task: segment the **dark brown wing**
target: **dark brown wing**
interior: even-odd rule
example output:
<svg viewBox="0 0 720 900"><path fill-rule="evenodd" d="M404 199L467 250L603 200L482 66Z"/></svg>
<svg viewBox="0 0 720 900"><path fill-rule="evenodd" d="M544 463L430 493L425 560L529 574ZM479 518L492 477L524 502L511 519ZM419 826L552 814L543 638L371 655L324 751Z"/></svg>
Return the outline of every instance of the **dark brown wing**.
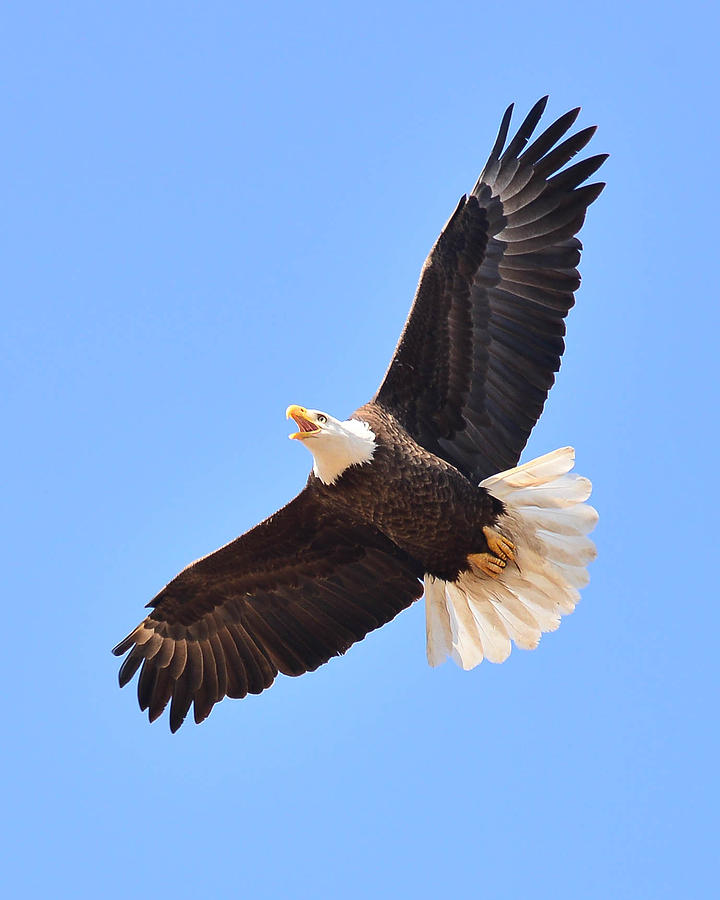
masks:
<svg viewBox="0 0 720 900"><path fill-rule="evenodd" d="M118 656L130 652L120 668L120 686L124 686L142 665L138 683L139 704L153 722L171 700L170 725L173 732L179 728L193 703L195 721L200 723L223 696L238 698L267 689L279 672L295 676L316 668L392 618L422 595L422 570L384 536L370 528L349 526L330 516L309 486L293 501L243 536L186 568L151 601L152 613L112 651Z"/></svg>
<svg viewBox="0 0 720 900"><path fill-rule="evenodd" d="M515 465L540 414L564 350L565 319L580 281L577 269L582 245L576 237L588 208L605 185L580 186L608 156L596 155L555 174L589 141L595 129L590 127L558 143L577 118L578 108L563 115L524 150L544 110L547 97L536 104L504 150L513 106L506 111L492 153L471 195L462 198L424 265L415 299L394 356L375 400L393 414L421 445L455 465L475 482Z"/></svg>

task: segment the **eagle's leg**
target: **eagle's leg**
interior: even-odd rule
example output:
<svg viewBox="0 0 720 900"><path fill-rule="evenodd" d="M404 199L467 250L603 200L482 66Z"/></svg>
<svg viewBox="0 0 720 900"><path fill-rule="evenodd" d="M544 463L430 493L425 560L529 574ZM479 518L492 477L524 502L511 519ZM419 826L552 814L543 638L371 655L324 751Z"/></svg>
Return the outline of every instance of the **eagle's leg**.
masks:
<svg viewBox="0 0 720 900"><path fill-rule="evenodd" d="M478 569L484 574L496 579L503 572L506 562L502 559L490 553L480 553L478 554L469 554L467 560L471 567Z"/></svg>
<svg viewBox="0 0 720 900"><path fill-rule="evenodd" d="M514 560L515 545L509 540L499 533L485 525L482 530L487 542L489 548L491 552L504 561L510 561Z"/></svg>
<svg viewBox="0 0 720 900"><path fill-rule="evenodd" d="M503 571L508 561L514 560L515 545L501 534L485 525L482 530L491 552L467 555L468 563L490 577L497 578Z"/></svg>

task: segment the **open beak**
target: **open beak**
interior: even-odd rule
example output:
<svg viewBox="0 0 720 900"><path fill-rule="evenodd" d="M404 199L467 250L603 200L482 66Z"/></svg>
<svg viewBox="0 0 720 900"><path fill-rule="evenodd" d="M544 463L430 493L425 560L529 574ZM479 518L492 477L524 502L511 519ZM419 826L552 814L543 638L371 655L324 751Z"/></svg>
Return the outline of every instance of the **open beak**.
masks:
<svg viewBox="0 0 720 900"><path fill-rule="evenodd" d="M308 414L307 409L296 405L290 405L286 411L286 419L292 418L295 422L300 430L299 431L289 435L289 439L303 439L319 432L321 429L307 418Z"/></svg>

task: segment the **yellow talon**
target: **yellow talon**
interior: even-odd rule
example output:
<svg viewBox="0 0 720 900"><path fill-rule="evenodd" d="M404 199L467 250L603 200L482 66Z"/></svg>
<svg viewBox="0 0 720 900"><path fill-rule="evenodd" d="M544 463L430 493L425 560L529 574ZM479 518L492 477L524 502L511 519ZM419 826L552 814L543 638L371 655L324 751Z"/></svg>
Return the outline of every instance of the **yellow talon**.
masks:
<svg viewBox="0 0 720 900"><path fill-rule="evenodd" d="M496 579L503 571L506 564L504 560L489 553L481 553L479 554L471 554L467 556L468 562L473 568L478 568L483 574Z"/></svg>
<svg viewBox="0 0 720 900"><path fill-rule="evenodd" d="M490 551L502 560L514 560L515 544L499 533L485 525L482 530L487 542Z"/></svg>

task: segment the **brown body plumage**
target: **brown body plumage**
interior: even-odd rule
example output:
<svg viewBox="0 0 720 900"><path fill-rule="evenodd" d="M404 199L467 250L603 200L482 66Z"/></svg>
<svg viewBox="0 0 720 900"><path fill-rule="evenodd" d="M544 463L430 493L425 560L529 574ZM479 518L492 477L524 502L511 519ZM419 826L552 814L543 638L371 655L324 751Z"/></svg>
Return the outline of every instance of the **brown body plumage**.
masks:
<svg viewBox="0 0 720 900"><path fill-rule="evenodd" d="M484 489L474 484L454 466L420 446L397 421L393 416L376 403L372 402L357 410L352 416L368 423L376 437L377 447L371 465L349 467L335 485L327 486L311 473L308 488L318 494L318 501L338 509L338 514L360 525L373 527L387 537L409 556L422 572L447 580L454 580L460 571L468 568L467 556L489 550L482 528L495 523L504 506Z"/></svg>

